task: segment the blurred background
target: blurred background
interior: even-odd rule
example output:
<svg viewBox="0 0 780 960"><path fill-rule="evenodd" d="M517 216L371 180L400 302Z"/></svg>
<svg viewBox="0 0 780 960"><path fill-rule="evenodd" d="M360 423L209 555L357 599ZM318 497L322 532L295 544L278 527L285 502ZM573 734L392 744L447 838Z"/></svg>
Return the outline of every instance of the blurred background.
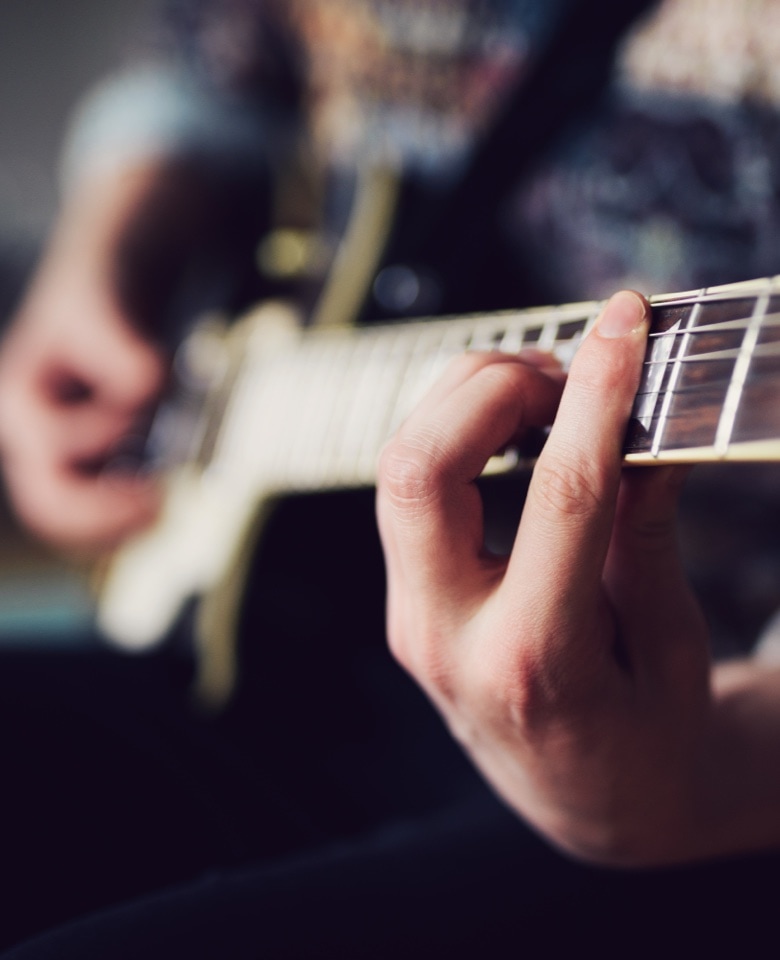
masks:
<svg viewBox="0 0 780 960"><path fill-rule="evenodd" d="M143 45L157 0L0 0L0 318L6 324L56 210L59 150L68 118L80 97L91 84L129 58ZM780 552L777 547L780 494L780 467L716 466L697 471L686 495L683 528L690 569L706 600L718 647L725 653L739 652L780 604ZM90 616L91 600L87 571L32 542L15 524L4 499L0 494L0 646L35 636L64 644Z"/></svg>
<svg viewBox="0 0 780 960"><path fill-rule="evenodd" d="M145 26L155 5L154 0L0 0L0 242L6 275L12 271L13 260L29 256L48 227L56 206L59 149L67 119L80 96L95 80L120 63L142 42ZM5 289L9 289L12 280L6 278Z"/></svg>
<svg viewBox="0 0 780 960"><path fill-rule="evenodd" d="M94 81L118 65L141 44L156 0L0 0L0 316L5 327L57 207L59 150L67 120L80 96ZM85 570L32 542L16 527L3 496L0 500L0 644L26 642L32 635L53 642L67 642L91 613L91 598Z"/></svg>

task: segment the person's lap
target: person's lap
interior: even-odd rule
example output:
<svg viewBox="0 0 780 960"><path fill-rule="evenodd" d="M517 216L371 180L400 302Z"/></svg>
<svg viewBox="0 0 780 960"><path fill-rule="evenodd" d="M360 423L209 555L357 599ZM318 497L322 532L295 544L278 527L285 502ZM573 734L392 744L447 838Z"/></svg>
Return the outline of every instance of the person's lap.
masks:
<svg viewBox="0 0 780 960"><path fill-rule="evenodd" d="M346 605L337 584L354 584L377 557L368 495L357 524L336 497L325 512L298 505L299 537L279 527L245 619L241 683L233 701L221 714L206 718L191 709L189 664L171 651L143 658L121 657L98 648L82 653L0 655L0 761L4 774L3 800L5 895L0 924L0 946L35 937L9 955L30 960L47 957L152 957L499 956L503 945L582 949L588 944L623 955L641 955L643 947L672 945L684 938L721 947L730 935L759 935L773 915L780 859L773 856L648 873L620 873L578 865L551 850L491 795L416 687L389 658L382 639L382 592L375 572ZM340 530L340 554L353 564L349 577L330 549ZM297 546L306 535L310 548L302 561Z"/></svg>

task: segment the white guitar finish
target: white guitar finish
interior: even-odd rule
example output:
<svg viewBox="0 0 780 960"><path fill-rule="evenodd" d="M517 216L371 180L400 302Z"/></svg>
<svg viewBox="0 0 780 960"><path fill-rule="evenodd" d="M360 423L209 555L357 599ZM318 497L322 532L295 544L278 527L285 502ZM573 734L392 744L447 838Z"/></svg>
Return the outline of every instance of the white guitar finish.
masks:
<svg viewBox="0 0 780 960"><path fill-rule="evenodd" d="M255 444L252 427L259 417L253 388L265 362L298 344L299 336L295 314L281 304L268 304L244 319L228 336L227 351L236 354L233 375L212 385L209 399L220 409L222 392L229 391L216 446L208 463L189 462L173 467L167 476L163 510L155 525L126 544L113 560L102 589L98 613L98 627L113 643L129 651L143 651L155 645L170 629L188 600L205 594L225 576L262 495L262 476L247 468L255 460L252 449Z"/></svg>
<svg viewBox="0 0 780 960"><path fill-rule="evenodd" d="M186 602L221 588L235 593L250 529L259 506L281 493L371 485L382 445L455 355L472 348L516 352L526 346L552 350L567 366L602 306L594 302L560 307L410 323L357 330L327 328L300 332L289 308L271 303L246 318L227 335L228 374L217 378L203 406L194 461L172 471L166 505L158 525L122 549L112 564L99 607L99 627L118 645L129 650L147 650L167 634ZM780 283L778 278L651 299L659 328L652 331L642 386L635 405L634 422L641 427L639 443L629 448L628 461L658 462L724 459L779 459L780 420L775 365L780 366ZM203 649L223 649L205 684L212 699L223 697L234 676L227 636L215 641L208 636ZM714 407L714 427L679 435L680 425L696 419L688 410L701 387L708 416ZM738 433L740 403L754 401L753 387L764 404L768 395L773 406L751 420L750 432ZM206 633L229 631L228 604L213 604ZM518 460L510 450L493 468L507 469ZM755 366L757 387L749 378Z"/></svg>

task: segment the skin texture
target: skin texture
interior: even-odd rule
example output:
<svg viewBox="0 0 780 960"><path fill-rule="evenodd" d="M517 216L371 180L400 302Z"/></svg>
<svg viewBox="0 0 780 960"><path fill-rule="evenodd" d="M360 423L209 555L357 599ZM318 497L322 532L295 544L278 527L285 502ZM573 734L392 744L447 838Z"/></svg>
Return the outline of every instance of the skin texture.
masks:
<svg viewBox="0 0 780 960"><path fill-rule="evenodd" d="M645 348L648 308L637 294L623 292L579 350L567 381L552 359L536 353L521 356L469 355L456 362L387 447L379 468L378 515L388 568L388 630L392 651L429 694L456 736L505 801L562 849L593 862L623 866L669 863L772 847L780 843L780 764L780 669L748 661L712 669L704 620L685 580L677 550L674 515L684 474L670 469L621 470L620 447ZM160 493L149 479L111 468L156 402L166 375L167 357L128 305L155 301L126 297L135 274L119 268L122 251L133 250L132 263L149 263L145 243L127 245L129 227L143 210L141 237L167 240L153 224L164 170L152 164L103 182L93 180L70 200L0 354L0 448L8 491L22 519L41 537L64 548L93 551L116 543L154 518ZM481 502L474 482L489 457L527 429L554 424L535 472L514 548L508 557L490 556L483 547ZM162 249L179 250L178 233Z"/></svg>
<svg viewBox="0 0 780 960"><path fill-rule="evenodd" d="M394 655L426 691L458 739L502 798L561 849L588 861L616 866L667 864L776 845L780 834L776 812L780 791L776 773L778 674L746 663L713 673L704 618L686 581L677 549L675 513L684 475L678 468L621 469L621 441L639 379L649 320L647 304L636 293L624 292L613 297L596 327L580 348L566 382L552 361L533 355L512 359L487 353L458 359L388 445L381 458L377 510L388 570L388 637ZM526 429L553 424L536 467L511 556L491 557L484 549L480 498L474 482L489 457Z"/></svg>

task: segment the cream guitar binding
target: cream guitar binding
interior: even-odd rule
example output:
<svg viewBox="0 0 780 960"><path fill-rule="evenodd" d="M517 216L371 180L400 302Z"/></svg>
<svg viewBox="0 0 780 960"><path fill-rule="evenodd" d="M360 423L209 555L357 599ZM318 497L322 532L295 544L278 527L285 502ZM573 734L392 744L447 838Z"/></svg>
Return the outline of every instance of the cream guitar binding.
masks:
<svg viewBox="0 0 780 960"><path fill-rule="evenodd" d="M301 332L290 309L281 304L265 304L212 344L216 369L190 434L196 438L185 462L171 470L165 508L157 526L123 548L111 565L99 607L99 626L112 641L127 650L147 650L166 636L186 602L205 597L199 621L202 652L201 695L213 704L227 697L235 675L230 631L244 566L268 503L286 493L372 485L375 463L383 444L456 354L477 348L515 353L527 346L553 351L566 366L599 314L601 303L591 302L550 308L430 320L358 329L325 328ZM780 279L775 278L652 298L653 320L645 366L626 440L626 462L653 463L711 460L780 460ZM491 470L511 469L518 459L511 451L489 464Z"/></svg>

